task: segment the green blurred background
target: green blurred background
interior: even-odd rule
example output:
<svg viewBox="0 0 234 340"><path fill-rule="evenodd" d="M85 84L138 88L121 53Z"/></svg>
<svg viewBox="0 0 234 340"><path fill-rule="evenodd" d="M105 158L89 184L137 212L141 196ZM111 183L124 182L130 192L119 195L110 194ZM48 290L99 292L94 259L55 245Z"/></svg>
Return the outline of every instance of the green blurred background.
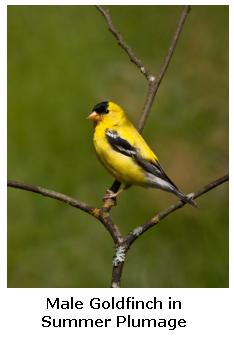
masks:
<svg viewBox="0 0 234 340"><path fill-rule="evenodd" d="M8 6L8 178L53 189L98 206L106 189L112 182L112 178L98 162L92 146L92 125L86 118L95 103L110 99L122 105L136 123L146 96L146 81L121 49L108 31L103 18L94 6ZM160 88L149 119L142 134L156 152L167 173L184 192L192 192L227 172L228 164L228 6L194 6L189 15L171 63ZM20 190L8 189L8 287L110 287L113 247L112 240L102 225L85 213L53 200ZM188 206L170 216L140 238L130 250L124 270L122 287L228 287L228 185L224 184L198 199L199 210ZM109 6L114 23L136 53L153 72L157 72L166 53L178 20L181 8L177 6ZM112 215L124 234L177 200L174 196L154 189L132 188L122 195Z"/></svg>

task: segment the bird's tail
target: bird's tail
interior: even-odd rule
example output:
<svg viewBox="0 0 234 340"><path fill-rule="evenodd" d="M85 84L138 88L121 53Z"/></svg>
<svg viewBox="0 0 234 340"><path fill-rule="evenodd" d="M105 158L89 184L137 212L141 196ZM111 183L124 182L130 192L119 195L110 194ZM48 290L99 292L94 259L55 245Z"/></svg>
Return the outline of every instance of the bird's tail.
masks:
<svg viewBox="0 0 234 340"><path fill-rule="evenodd" d="M187 203L197 208L198 207L196 203L193 199L193 196L191 195L186 195L182 193L182 192L177 189L175 192L175 193L181 200L182 201L185 203Z"/></svg>

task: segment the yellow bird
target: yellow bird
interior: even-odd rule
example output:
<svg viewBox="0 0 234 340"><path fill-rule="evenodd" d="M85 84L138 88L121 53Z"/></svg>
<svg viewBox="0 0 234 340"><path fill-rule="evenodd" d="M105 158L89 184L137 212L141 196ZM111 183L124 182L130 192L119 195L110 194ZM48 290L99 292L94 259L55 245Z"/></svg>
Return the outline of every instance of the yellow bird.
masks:
<svg viewBox="0 0 234 340"><path fill-rule="evenodd" d="M187 196L179 190L166 174L159 162L157 157L134 126L128 119L123 109L118 105L110 101L106 101L96 104L88 118L94 122L94 132L93 139L96 152L100 161L115 178L124 185L124 189L132 185L158 188L172 193L179 197L179 199L196 207L196 205L191 196ZM123 189L115 193L109 190L105 198L115 198Z"/></svg>

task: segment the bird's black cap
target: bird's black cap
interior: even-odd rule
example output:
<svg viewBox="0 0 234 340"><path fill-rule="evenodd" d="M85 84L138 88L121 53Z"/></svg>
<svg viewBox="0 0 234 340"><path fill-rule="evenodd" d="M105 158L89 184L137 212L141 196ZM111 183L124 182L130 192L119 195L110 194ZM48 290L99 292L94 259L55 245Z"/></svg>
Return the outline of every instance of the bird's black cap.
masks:
<svg viewBox="0 0 234 340"><path fill-rule="evenodd" d="M109 112L108 107L108 101L104 101L102 102L101 102L95 105L92 111L94 111L98 113L99 114L107 114Z"/></svg>

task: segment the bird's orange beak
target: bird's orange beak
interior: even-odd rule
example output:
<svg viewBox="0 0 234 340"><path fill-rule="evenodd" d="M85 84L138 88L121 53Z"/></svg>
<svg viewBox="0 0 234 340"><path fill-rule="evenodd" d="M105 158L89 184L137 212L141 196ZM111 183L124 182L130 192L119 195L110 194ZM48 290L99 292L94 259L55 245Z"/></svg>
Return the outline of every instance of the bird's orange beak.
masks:
<svg viewBox="0 0 234 340"><path fill-rule="evenodd" d="M95 111L93 111L87 118L87 119L95 121L99 121L101 118L100 114L99 114Z"/></svg>

